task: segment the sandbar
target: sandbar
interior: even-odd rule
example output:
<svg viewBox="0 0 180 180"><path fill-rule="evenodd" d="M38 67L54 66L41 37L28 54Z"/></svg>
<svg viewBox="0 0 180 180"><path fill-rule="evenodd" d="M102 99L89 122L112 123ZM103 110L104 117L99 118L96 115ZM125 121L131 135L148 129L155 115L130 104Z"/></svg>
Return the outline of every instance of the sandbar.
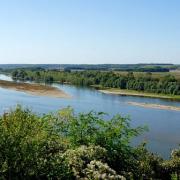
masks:
<svg viewBox="0 0 180 180"><path fill-rule="evenodd" d="M131 105L143 107L148 108L153 108L158 109L169 110L180 111L180 107L176 106L171 106L156 104L145 103L133 102L126 102Z"/></svg>
<svg viewBox="0 0 180 180"><path fill-rule="evenodd" d="M0 87L3 88L10 89L27 93L34 95L41 96L46 96L60 98L70 98L71 96L63 91L55 87L49 86L50 85L35 84L19 82L14 82L2 80L0 80Z"/></svg>

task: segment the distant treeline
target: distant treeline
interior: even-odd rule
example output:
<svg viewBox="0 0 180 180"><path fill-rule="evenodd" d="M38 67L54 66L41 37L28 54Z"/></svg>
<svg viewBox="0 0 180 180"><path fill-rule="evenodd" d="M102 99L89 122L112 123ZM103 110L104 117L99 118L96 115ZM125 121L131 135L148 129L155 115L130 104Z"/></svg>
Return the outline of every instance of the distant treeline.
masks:
<svg viewBox="0 0 180 180"><path fill-rule="evenodd" d="M126 68L125 71L132 72L168 72L171 70L169 68L165 68L158 66L154 67L146 67L138 68L140 67L136 68L132 69L134 68ZM124 71L124 69L114 69L114 71Z"/></svg>
<svg viewBox="0 0 180 180"><path fill-rule="evenodd" d="M169 74L164 76L163 78L157 77L152 77L152 73L148 72L141 75L142 76L135 77L133 73L134 72L127 72L129 73L123 75L118 73L113 72L91 71L73 71L65 70L67 71L47 70L40 70L40 69L35 71L29 70L22 70L24 69L17 70L17 69L12 72L12 75L13 79L27 81L41 81L49 83L55 82L66 83L82 86L86 86L97 85L101 87L116 88L131 90L135 90L144 92L155 93L159 93L173 95L180 95L180 81L175 78L174 76Z"/></svg>
<svg viewBox="0 0 180 180"><path fill-rule="evenodd" d="M10 70L18 68L25 68L30 70L39 69L37 68L48 70L56 69L57 70L98 70L115 71L115 70L119 71L123 71L150 72L167 72L171 70L173 70L180 69L180 65L168 64L155 64L151 63L153 64L6 64L0 65L0 68L4 70Z"/></svg>

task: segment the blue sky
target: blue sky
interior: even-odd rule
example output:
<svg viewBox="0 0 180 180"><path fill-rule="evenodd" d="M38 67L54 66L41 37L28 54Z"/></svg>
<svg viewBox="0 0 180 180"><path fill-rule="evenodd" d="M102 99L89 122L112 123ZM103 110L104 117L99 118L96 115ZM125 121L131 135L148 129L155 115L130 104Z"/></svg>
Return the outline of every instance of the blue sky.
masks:
<svg viewBox="0 0 180 180"><path fill-rule="evenodd" d="M180 63L180 0L0 0L0 63L74 63L72 64L81 63L95 64L102 63L116 63L120 64L127 63Z"/></svg>

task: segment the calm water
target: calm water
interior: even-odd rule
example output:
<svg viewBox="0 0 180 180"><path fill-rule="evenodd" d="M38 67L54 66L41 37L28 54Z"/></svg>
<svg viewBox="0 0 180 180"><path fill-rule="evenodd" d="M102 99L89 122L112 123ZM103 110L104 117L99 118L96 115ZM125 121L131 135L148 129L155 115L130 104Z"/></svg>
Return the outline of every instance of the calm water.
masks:
<svg viewBox="0 0 180 180"><path fill-rule="evenodd" d="M161 154L163 157L168 158L171 149L177 147L180 142L180 111L164 110L155 109L139 107L126 104L130 101L148 103L154 103L166 105L176 106L180 106L180 102L174 102L165 100L149 98L126 96L112 95L104 94L93 89L87 88L82 88L69 85L63 85L53 84L57 87L72 95L72 99L54 98L46 97L30 95L22 92L0 88L0 114L17 104L22 104L23 106L31 108L34 112L41 113L45 113L57 110L70 105L74 108L76 112L87 112L91 110L107 112L110 117L118 113L122 114L124 116L130 115L132 120L131 122L132 126L148 125L149 129L149 132L145 133L140 137L134 141L134 145L141 140L146 140L148 143L148 148L153 152ZM8 76L0 75L0 79L11 80Z"/></svg>

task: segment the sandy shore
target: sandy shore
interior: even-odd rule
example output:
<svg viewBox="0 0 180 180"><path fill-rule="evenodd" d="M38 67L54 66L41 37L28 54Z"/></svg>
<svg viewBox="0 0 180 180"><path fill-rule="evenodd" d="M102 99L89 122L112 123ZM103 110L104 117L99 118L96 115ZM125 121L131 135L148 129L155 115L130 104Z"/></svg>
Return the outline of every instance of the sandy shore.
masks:
<svg viewBox="0 0 180 180"><path fill-rule="evenodd" d="M155 98L170 99L180 101L180 96L173 96L158 94L149 93L139 92L129 90L113 89L107 89L103 90L97 90L99 91L106 94L113 94L117 95L132 96L147 97Z"/></svg>
<svg viewBox="0 0 180 180"><path fill-rule="evenodd" d="M1 88L5 88L10 89L27 93L34 95L42 96L46 96L60 98L70 98L71 96L67 94L63 91L51 86L46 85L34 84L23 83L17 82L19 83L8 81L0 80L0 86Z"/></svg>
<svg viewBox="0 0 180 180"><path fill-rule="evenodd" d="M153 108L158 109L169 110L180 111L180 107L174 106L169 106L157 104L142 103L136 102L126 102L131 105L143 107L148 108Z"/></svg>

